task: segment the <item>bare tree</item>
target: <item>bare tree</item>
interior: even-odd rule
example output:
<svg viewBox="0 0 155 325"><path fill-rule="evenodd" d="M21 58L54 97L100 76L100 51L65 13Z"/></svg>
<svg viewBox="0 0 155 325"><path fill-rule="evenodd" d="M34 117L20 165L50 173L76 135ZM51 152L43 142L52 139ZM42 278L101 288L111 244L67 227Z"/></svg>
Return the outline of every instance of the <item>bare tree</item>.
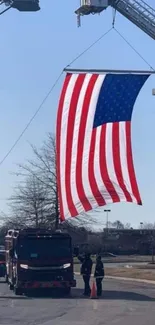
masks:
<svg viewBox="0 0 155 325"><path fill-rule="evenodd" d="M56 168L56 146L55 137L52 133L48 133L47 138L40 149L37 149L35 146L31 145L32 150L34 155L34 159L28 160L26 164L22 165L18 163L19 171L16 175L25 177L30 176L37 180L43 190L46 194L46 198L45 200L48 204L51 209L51 220L55 221L55 229L57 229L59 225L59 214L58 193L57 189ZM92 217L85 213L82 214L82 215L67 222L67 227L78 229L80 227L91 228L95 224L96 226L97 222L96 219Z"/></svg>
<svg viewBox="0 0 155 325"><path fill-rule="evenodd" d="M144 222L142 225L142 228L145 229L151 229L149 230L154 229L155 229L155 223Z"/></svg>
<svg viewBox="0 0 155 325"><path fill-rule="evenodd" d="M109 228L120 229L128 228L129 224L126 224L126 228L125 225L119 220L117 220L113 222L109 222Z"/></svg>
<svg viewBox="0 0 155 325"><path fill-rule="evenodd" d="M59 223L59 215L58 196L57 192L56 171L56 157L55 136L49 132L47 138L44 142L41 148L37 149L35 146L31 145L34 157L32 160L28 160L25 164L18 164L19 170L16 174L17 176L21 176L25 179L31 179L31 186L33 178L33 186L35 183L35 187L33 189L33 194L36 190L36 183L37 187L41 191L40 196L38 199L40 203L37 204L37 206L46 206L47 212L48 210L49 216L46 220L49 219L51 224L55 223L55 227L57 230ZM12 201L17 198L16 194ZM18 203L22 197L19 197ZM34 204L35 206L35 199ZM19 190L18 195L19 196ZM27 192L26 191L25 196ZM32 190L32 185L31 188Z"/></svg>
<svg viewBox="0 0 155 325"><path fill-rule="evenodd" d="M124 229L131 229L132 228L130 223L125 223L124 225Z"/></svg>
<svg viewBox="0 0 155 325"><path fill-rule="evenodd" d="M53 227L53 220L56 220L53 216L54 212L54 207L51 203L51 200L48 199L48 191L43 185L36 177L32 175L28 175L25 180L25 183L16 187L14 194L10 199L10 206L14 217L14 221L17 219L26 226L33 226L37 227L48 226Z"/></svg>
<svg viewBox="0 0 155 325"><path fill-rule="evenodd" d="M56 230L59 226L59 210L58 197L56 173L56 149L55 136L49 132L46 139L43 143L42 147L39 149L32 145L31 146L34 157L26 162L25 164L18 164L19 170L15 175L19 178L24 180L24 184L19 184L15 190L14 194L11 198L11 212L13 212L13 217L15 214L14 222L17 218L17 215L21 218L25 220L25 225L34 224L37 226L42 224L54 227ZM70 228L75 231L79 231L79 228L83 227L87 229L91 229L95 225L99 225L96 218L94 218L87 213L83 213L82 215L72 219L72 218L63 226L66 228ZM96 214L98 210L95 210L94 213Z"/></svg>

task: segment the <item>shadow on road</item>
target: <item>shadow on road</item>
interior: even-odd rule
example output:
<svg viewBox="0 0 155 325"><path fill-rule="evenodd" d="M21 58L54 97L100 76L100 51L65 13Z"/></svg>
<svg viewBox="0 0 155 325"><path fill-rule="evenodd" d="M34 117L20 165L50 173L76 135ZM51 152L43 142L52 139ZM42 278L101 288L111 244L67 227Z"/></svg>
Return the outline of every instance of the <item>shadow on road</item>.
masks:
<svg viewBox="0 0 155 325"><path fill-rule="evenodd" d="M111 291L105 290L107 291L103 291L103 297L100 299L115 300L123 300L140 301L155 301L155 298L150 297L144 294L134 293L136 292L122 291Z"/></svg>
<svg viewBox="0 0 155 325"><path fill-rule="evenodd" d="M32 298L24 296L23 294L23 296L9 295L0 295L0 299L4 299L19 300L32 299Z"/></svg>
<svg viewBox="0 0 155 325"><path fill-rule="evenodd" d="M46 291L30 293L32 294L27 296L5 295L0 295L0 299L12 299L14 300L19 299L17 300L24 299L66 299L70 300L75 299L85 299L89 300L90 298L91 297L86 297L82 295L84 290L76 288L78 289L73 289L71 295L69 295L65 296L59 293L55 292L51 292ZM124 291L120 291L104 290L103 293L102 297L99 298L99 300L120 300L139 301L146 301L150 302L151 301L155 301L155 298L150 297L144 294L135 293L135 292Z"/></svg>
<svg viewBox="0 0 155 325"><path fill-rule="evenodd" d="M144 294L136 293L137 292L124 291L120 291L104 290L102 295L103 296L98 299L101 300L122 300L139 301L155 301L155 298L150 297ZM83 291L80 289L74 289L72 292L73 299L74 298L80 298L80 297L84 299L91 299L88 297L83 297L82 294Z"/></svg>

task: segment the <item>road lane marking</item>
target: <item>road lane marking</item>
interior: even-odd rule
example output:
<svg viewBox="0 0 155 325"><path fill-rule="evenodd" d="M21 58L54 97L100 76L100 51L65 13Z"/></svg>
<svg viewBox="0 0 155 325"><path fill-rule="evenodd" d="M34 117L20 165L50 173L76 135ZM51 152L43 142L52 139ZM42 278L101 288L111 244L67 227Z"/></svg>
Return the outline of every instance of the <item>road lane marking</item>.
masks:
<svg viewBox="0 0 155 325"><path fill-rule="evenodd" d="M93 303L93 309L96 310L98 309L98 302L95 300Z"/></svg>

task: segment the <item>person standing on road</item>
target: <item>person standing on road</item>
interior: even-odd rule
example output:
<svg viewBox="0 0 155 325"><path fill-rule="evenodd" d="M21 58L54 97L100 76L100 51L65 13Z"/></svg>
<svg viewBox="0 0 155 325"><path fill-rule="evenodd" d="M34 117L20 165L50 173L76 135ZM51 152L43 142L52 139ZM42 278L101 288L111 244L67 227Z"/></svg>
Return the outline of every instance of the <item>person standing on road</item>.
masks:
<svg viewBox="0 0 155 325"><path fill-rule="evenodd" d="M104 276L105 272L104 274L104 267L103 263L101 259L101 256L98 256L96 262L95 270L94 275L95 279L96 279L97 295L99 298L102 294L102 283Z"/></svg>
<svg viewBox="0 0 155 325"><path fill-rule="evenodd" d="M93 263L91 259L90 254L86 253L84 258L80 257L80 256L78 257L80 261L81 263L82 261L81 270L81 275L83 276L84 286L85 284L84 293L82 293L86 296L89 296L91 292L90 283L89 285L91 275L92 267Z"/></svg>

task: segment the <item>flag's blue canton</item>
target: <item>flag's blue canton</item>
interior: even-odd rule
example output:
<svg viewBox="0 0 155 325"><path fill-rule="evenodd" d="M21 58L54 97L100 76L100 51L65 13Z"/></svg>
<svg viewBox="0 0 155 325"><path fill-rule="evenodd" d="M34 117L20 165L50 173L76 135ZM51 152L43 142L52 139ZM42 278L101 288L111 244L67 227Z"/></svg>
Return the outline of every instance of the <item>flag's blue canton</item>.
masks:
<svg viewBox="0 0 155 325"><path fill-rule="evenodd" d="M106 123L109 123L123 121L130 121L131 119L133 108L135 102L139 92L147 79L150 75L134 74L107 74L103 82L100 92L97 104L94 120L94 128Z"/></svg>

